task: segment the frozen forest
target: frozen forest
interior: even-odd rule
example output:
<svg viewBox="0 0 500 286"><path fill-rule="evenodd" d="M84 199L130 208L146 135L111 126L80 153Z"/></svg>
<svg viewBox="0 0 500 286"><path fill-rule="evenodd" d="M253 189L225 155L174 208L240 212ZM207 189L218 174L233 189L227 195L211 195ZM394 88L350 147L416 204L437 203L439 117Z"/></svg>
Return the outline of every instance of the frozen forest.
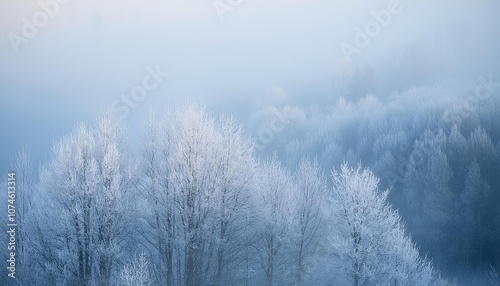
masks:
<svg viewBox="0 0 500 286"><path fill-rule="evenodd" d="M448 286L500 286L500 0L203 0L0 0L0 286Z"/></svg>
<svg viewBox="0 0 500 286"><path fill-rule="evenodd" d="M372 95L353 103L342 99L335 105L320 112L316 107L312 112L287 106L262 112L291 120L278 136L294 131L296 139L269 154L247 135L233 116L214 116L202 105L189 103L168 112L150 112L141 125L141 141L137 152L132 152L125 127L109 113L102 114L91 124L82 124L55 142L48 162L38 169L31 163L28 150L22 149L13 168L17 173L18 188L22 189L19 208L19 257L17 269L22 285L447 285L466 271L478 272L482 283L498 284L500 209L498 188L500 167L500 100L492 100L472 114L466 122L444 121L441 117L454 102L460 102L459 96L437 96L445 93L442 89L421 88L395 95L385 104Z"/></svg>

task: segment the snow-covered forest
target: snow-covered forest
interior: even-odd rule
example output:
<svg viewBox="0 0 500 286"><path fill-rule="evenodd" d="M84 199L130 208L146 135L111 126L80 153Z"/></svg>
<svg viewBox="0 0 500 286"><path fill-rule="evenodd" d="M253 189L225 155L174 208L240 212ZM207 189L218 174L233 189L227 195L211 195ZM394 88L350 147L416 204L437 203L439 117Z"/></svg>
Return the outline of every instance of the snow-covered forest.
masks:
<svg viewBox="0 0 500 286"><path fill-rule="evenodd" d="M500 101L495 96L472 109L464 105L461 113L456 110L466 98L452 91L438 88L416 88L383 100L369 95L354 103L341 98L335 106L305 110L291 106L269 105L255 114L272 126L278 117L285 121L264 147L243 129L237 118L226 115L215 116L204 105L188 103L167 112L153 111L142 122L140 147L134 152L129 143L126 126L111 113L100 114L94 122L75 126L71 133L56 140L47 163L38 168L30 161L29 150L21 149L14 166L21 195L18 213L19 229L18 237L19 255L17 269L21 285L411 285L445 285L458 282L498 284L500 209L499 197L500 149ZM296 138L280 146L283 138Z"/></svg>
<svg viewBox="0 0 500 286"><path fill-rule="evenodd" d="M0 286L48 285L89 286L254 286L500 285L500 0L313 0L211 0L201 1L179 0L0 0L0 270Z"/></svg>
<svg viewBox="0 0 500 286"><path fill-rule="evenodd" d="M314 283L365 284L445 284L429 260L419 255L417 248L405 231L400 215L387 201L388 191L379 189L379 180L370 170L345 164L327 176L316 158L301 158L295 169L289 171L276 155L260 161L254 155L253 142L244 136L240 126L230 117L213 118L203 107L190 105L164 117L152 115L144 122L140 154L131 154L123 127L109 115L105 115L89 126L81 125L54 145L50 161L38 174L32 169L26 151L21 151L16 168L20 189L25 191L19 200L24 208L19 213L19 241L20 249L17 271L23 274L21 280L24 285L151 285L310 285Z"/></svg>

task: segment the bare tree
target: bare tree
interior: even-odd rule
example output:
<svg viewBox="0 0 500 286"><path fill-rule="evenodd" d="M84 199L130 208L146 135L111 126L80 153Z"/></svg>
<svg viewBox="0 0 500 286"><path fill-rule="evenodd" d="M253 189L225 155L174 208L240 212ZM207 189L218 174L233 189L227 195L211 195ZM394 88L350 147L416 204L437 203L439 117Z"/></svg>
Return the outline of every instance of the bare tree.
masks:
<svg viewBox="0 0 500 286"><path fill-rule="evenodd" d="M149 271L150 264L146 257L144 252L142 252L138 255L136 254L131 262L125 265L122 269L120 273L119 280L120 285L127 286L148 286L153 285L152 280L150 276Z"/></svg>

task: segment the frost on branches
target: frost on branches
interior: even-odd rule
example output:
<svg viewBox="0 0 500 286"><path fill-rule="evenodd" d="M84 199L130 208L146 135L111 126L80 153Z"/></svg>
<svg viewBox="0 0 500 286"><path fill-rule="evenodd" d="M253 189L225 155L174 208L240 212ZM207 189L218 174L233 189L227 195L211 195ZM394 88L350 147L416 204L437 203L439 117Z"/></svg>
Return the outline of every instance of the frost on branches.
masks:
<svg viewBox="0 0 500 286"><path fill-rule="evenodd" d="M344 277L346 283L350 280L353 285L438 285L443 283L434 271L430 262L420 257L417 249L406 234L399 215L387 202L388 191L380 191L378 187L379 179L368 169L362 169L360 165L354 169L349 167L344 163L341 167L340 172L332 171L333 183L333 203L335 210L333 219L336 229L334 248L339 255L339 260L336 264L336 271Z"/></svg>

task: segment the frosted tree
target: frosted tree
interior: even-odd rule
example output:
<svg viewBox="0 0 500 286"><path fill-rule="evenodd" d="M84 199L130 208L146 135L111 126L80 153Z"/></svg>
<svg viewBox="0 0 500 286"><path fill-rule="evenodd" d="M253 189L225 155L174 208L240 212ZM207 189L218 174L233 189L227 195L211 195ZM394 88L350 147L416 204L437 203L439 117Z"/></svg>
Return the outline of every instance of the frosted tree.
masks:
<svg viewBox="0 0 500 286"><path fill-rule="evenodd" d="M149 271L150 264L146 257L144 251L138 255L136 254L131 262L125 265L120 272L119 281L120 285L127 286L148 286L153 285L152 280L150 276Z"/></svg>
<svg viewBox="0 0 500 286"><path fill-rule="evenodd" d="M445 150L450 166L452 169L455 179L451 181L453 189L461 189L464 183L464 180L467 174L469 165L472 160L473 154L469 152L469 148L467 140L462 134L456 125L454 125L449 133L447 142Z"/></svg>
<svg viewBox="0 0 500 286"><path fill-rule="evenodd" d="M258 201L256 205L259 213L259 220L260 228L257 230L260 236L258 245L260 261L263 270L265 274L266 285L273 285L275 281L281 281L285 283L283 275L284 270L283 267L288 267L290 262L290 258L287 251L291 243L291 230L293 222L293 217L291 214L295 213L294 189L296 188L292 181L291 175L282 167L274 155L267 163L261 165L257 179L257 191Z"/></svg>
<svg viewBox="0 0 500 286"><path fill-rule="evenodd" d="M98 119L95 133L96 143L95 157L98 168L99 185L95 199L95 215L97 220L98 280L100 285L109 285L112 277L113 264L116 259L119 252L118 239L128 225L127 208L128 210L127 193L131 186L136 167L134 161L128 152L122 128L111 116L111 114L107 114Z"/></svg>
<svg viewBox="0 0 500 286"><path fill-rule="evenodd" d="M48 218L61 226L52 233L59 252L60 262L58 266L65 283L75 283L81 285L109 285L111 280L113 265L118 256L120 236L125 228L126 220L124 216L127 209L125 201L125 195L129 184L132 178L131 162L124 151L124 143L119 125L113 121L110 115L106 115L99 119L95 129L90 129L82 125L54 146L52 160L42 173L42 182L49 195L56 202L55 207L61 212L48 214Z"/></svg>
<svg viewBox="0 0 500 286"><path fill-rule="evenodd" d="M141 192L146 198L147 206L138 206L145 210L150 209L150 214L146 212L142 214L145 218L149 227L143 231L144 238L152 247L157 257L154 264L156 277L156 281L160 283L165 283L169 286L174 285L174 252L176 240L175 234L176 220L176 207L173 191L169 183L172 141L171 126L167 117L160 119L151 113L144 126L141 172L142 173Z"/></svg>
<svg viewBox="0 0 500 286"><path fill-rule="evenodd" d="M297 238L293 245L295 252L294 256L295 264L295 275L294 284L298 286L303 284L304 278L323 245L326 234L326 218L325 214L326 182L319 165L317 161L313 161L303 158L300 163L294 175L294 181L296 186L294 195L296 204L295 210L294 233Z"/></svg>
<svg viewBox="0 0 500 286"><path fill-rule="evenodd" d="M470 267L475 263L483 261L486 228L484 224L485 217L487 216L487 203L490 198L490 187L488 183L482 179L480 167L476 161L473 161L465 178L465 186L461 193L459 203L461 220L457 222L461 228L461 232L460 239L461 243L460 248L463 254L464 263Z"/></svg>
<svg viewBox="0 0 500 286"><path fill-rule="evenodd" d="M255 172L255 163L253 157L253 146L250 141L244 138L242 129L233 118L223 118L219 124L220 128L218 134L218 144L212 147L215 149L214 159L216 160L214 180L215 178L216 189L214 195L216 199L214 207L216 211L214 224L216 228L215 242L216 248L216 256L215 285L228 284L227 280L224 284L223 277L230 273L224 273L224 269L229 268L229 265L238 262L238 254L243 251L241 244L236 240L243 240L248 233L241 225L248 224L245 220L248 212L251 185L251 181Z"/></svg>
<svg viewBox="0 0 500 286"><path fill-rule="evenodd" d="M334 217L338 221L334 247L340 258L339 265L340 270L348 275L351 285L379 284L410 285L420 284L429 285L442 283L435 275L429 262L419 257L417 250L405 233L398 214L386 202L388 191L382 191L378 189L379 179L368 169L362 170L360 166L355 169L350 168L344 163L340 172L333 171L333 191Z"/></svg>
<svg viewBox="0 0 500 286"><path fill-rule="evenodd" d="M405 233L402 223L400 223L393 229L388 231L388 239L385 246L386 252L381 254L380 263L385 266L386 271L379 281L393 285L417 285L421 284L428 285L447 285L448 283L440 277L433 267L431 262L425 258L420 257L417 247ZM402 220L397 213L393 211L393 214L398 221Z"/></svg>
<svg viewBox="0 0 500 286"><path fill-rule="evenodd" d="M253 147L249 140L244 138L240 126L231 118L223 118L217 123L201 106L189 105L169 118L158 119L152 114L145 125L142 171L143 176L141 187L146 195L146 200L150 208L145 215L148 226L144 236L157 255L156 274L158 281L166 281L167 285L180 284L190 285L210 282L218 285L231 283L234 275L229 269L237 268L242 256L241 251L244 244L239 241L249 232L241 227L245 222L249 209L249 201L252 177L254 172Z"/></svg>
<svg viewBox="0 0 500 286"><path fill-rule="evenodd" d="M449 257L449 253L445 253L446 248L442 247L446 242L450 234L447 230L451 227L452 221L454 197L452 191L449 186L453 174L448 162L447 156L443 149L446 147L446 136L442 130L435 132L427 130L419 139L415 141L413 150L410 156L407 173L405 176L405 186L404 193L406 201L406 206L407 220L414 238L419 241L424 253L429 252L435 263L440 267Z"/></svg>
<svg viewBox="0 0 500 286"><path fill-rule="evenodd" d="M496 151L495 146L487 132L482 128L478 128L471 132L468 139L469 147L470 152L474 155L474 157L481 168L482 177L489 181L494 182L498 177L498 169L499 155Z"/></svg>
<svg viewBox="0 0 500 286"><path fill-rule="evenodd" d="M67 136L58 143L54 148L53 160L42 176L42 180L46 189L51 190L53 196L57 201L61 210L60 216L61 230L61 239L65 241L64 247L61 251L64 260L68 261L68 267L73 277L69 278L71 283L77 283L83 285L92 285L95 257L91 251L95 248L93 244L92 231L93 219L92 212L99 183L98 176L98 165L94 157L95 147L95 139L90 130L83 126L79 126L74 133Z"/></svg>
<svg viewBox="0 0 500 286"><path fill-rule="evenodd" d="M208 116L204 109L192 105L177 113L174 131L174 142L172 148L172 159L170 182L175 193L177 205L182 226L182 231L184 238L184 273L185 285L203 285L203 279L210 279L202 274L206 273L204 266L210 266L210 257L205 257L209 246L205 231L209 224L213 211L215 187L214 182L214 172L216 168L214 154L217 141L213 119Z"/></svg>
<svg viewBox="0 0 500 286"><path fill-rule="evenodd" d="M76 279L77 272L76 255L68 252L69 240L66 229L70 225L65 211L62 207L58 198L48 186L50 185L47 180L48 176L48 166L40 174L41 183L37 186L32 199L33 204L31 210L33 221L32 228L30 228L30 245L34 253L29 258L33 266L31 272L32 284L36 285L51 284L52 285L73 283ZM71 258L70 262L65 260Z"/></svg>

